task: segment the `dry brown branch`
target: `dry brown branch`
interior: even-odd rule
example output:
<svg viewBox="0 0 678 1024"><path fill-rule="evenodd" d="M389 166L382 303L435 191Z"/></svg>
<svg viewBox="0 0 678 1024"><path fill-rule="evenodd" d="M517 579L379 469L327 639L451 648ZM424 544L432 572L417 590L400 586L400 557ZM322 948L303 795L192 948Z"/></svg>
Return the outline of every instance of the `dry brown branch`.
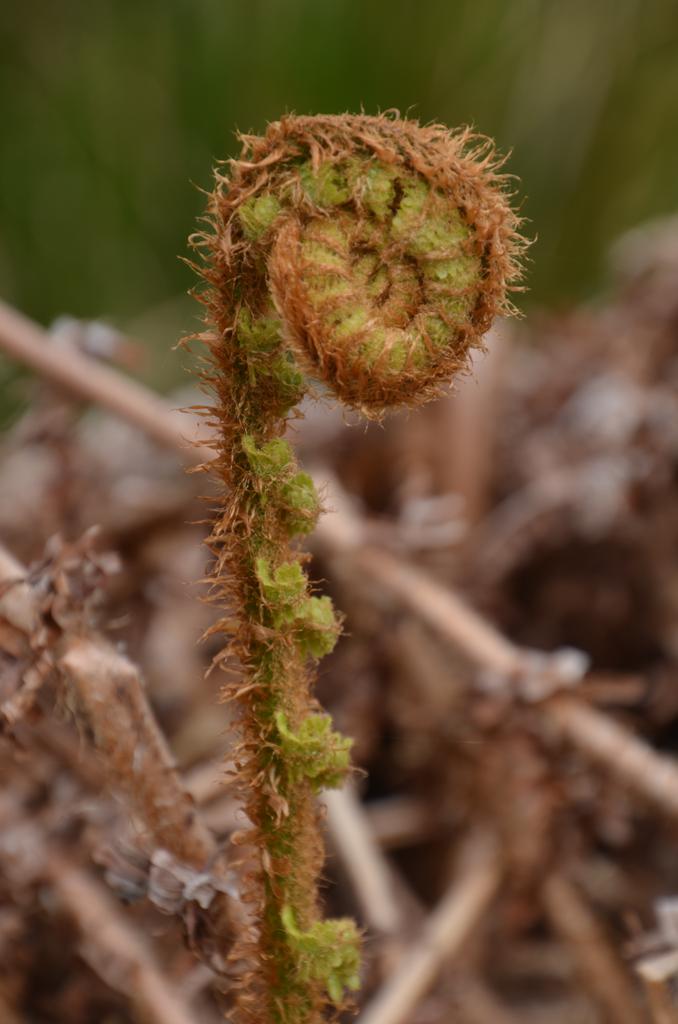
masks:
<svg viewBox="0 0 678 1024"><path fill-rule="evenodd" d="M40 631L41 620L39 610L29 583L25 579L25 571L21 564L0 544L0 625L2 632L0 639L0 650L5 650L23 662L19 688L0 702L0 718L11 730L28 713L52 667L52 660L49 652L43 649L44 630Z"/></svg>
<svg viewBox="0 0 678 1024"><path fill-rule="evenodd" d="M26 667L22 674L21 685L17 692L0 704L0 715L10 730L27 715L32 707L43 684L52 671L52 659L48 652L42 651L33 662Z"/></svg>
<svg viewBox="0 0 678 1024"><path fill-rule="evenodd" d="M321 518L315 538L331 552L351 556L369 575L483 668L508 677L535 669L529 663L530 652L516 647L467 605L459 596L387 552L366 546L360 521L352 512L350 503L336 481L332 479L328 503L335 513ZM180 451L190 460L196 459L196 451L187 449L179 434L179 419L166 404L151 391L112 369L101 366L88 357L76 352L75 371L68 366L72 353L64 360L61 353L45 357L43 351L48 349L47 334L29 319L4 303L0 303L0 346L39 373L68 387L71 392L96 402L133 423L147 434ZM209 459L212 453L208 447L200 452L200 458ZM322 479L321 488L327 492L327 483Z"/></svg>
<svg viewBox="0 0 678 1024"><path fill-rule="evenodd" d="M210 918L218 922L219 947L216 959L212 947L208 957L218 970L223 969L223 956L232 935L232 922L242 922L241 906L227 894L228 886L223 876L223 865L214 863L218 850L213 836L199 817L192 799L183 786L168 747L146 698L138 669L95 634L82 633L55 637L54 665L72 682L93 733L97 751L101 757L113 789L124 797L136 819L136 825L158 849L154 855L154 872L181 895L174 909L179 911L194 898L209 909ZM35 596L21 587L6 590L9 613L16 618L14 601L22 609L39 609ZM15 561L6 557L0 567L8 566L12 580L27 580L26 570Z"/></svg>
<svg viewBox="0 0 678 1024"><path fill-rule="evenodd" d="M149 706L136 668L101 639L73 638L67 640L58 662L59 667L72 683L94 733L96 747L103 758L114 788L123 793L129 806L134 808L142 827L149 830L156 844L168 850L181 861L198 869L205 867L215 853L214 839L197 815L194 804L182 785L171 754Z"/></svg>
<svg viewBox="0 0 678 1024"><path fill-rule="evenodd" d="M658 754L642 740L630 734L626 729L610 718L571 698L559 697L553 699L545 708L551 722L555 723L565 737L581 751L602 765L632 791L650 801L672 817L678 816L678 764L673 760Z"/></svg>
<svg viewBox="0 0 678 1024"><path fill-rule="evenodd" d="M51 345L48 333L25 316L4 302L0 302L0 348L10 357L28 366L36 373L50 380L74 396L95 403L135 425L161 445L181 452L188 461L196 461L196 452L181 437L185 417L174 411L159 397L137 382L85 355L74 347L67 350ZM202 453L199 460L204 461L207 455Z"/></svg>
<svg viewBox="0 0 678 1024"><path fill-rule="evenodd" d="M169 750L148 703L136 668L99 637L78 636L63 638L59 645L58 666L72 682L95 735L96 746L103 758L115 789L124 794L157 844L167 849L181 860L196 867L204 867L216 852L213 837L197 817L192 800L181 783ZM27 632L29 625L33 632L40 620L38 604L28 584L26 570L0 546L0 584L6 581L12 584L5 592L0 614Z"/></svg>
<svg viewBox="0 0 678 1024"><path fill-rule="evenodd" d="M323 793L322 800L327 810L327 824L332 845L341 859L347 872L368 926L376 933L388 936L403 932L407 926L404 915L394 892L391 870L376 842L364 811L351 786L346 786L340 790L328 790Z"/></svg>
<svg viewBox="0 0 678 1024"><path fill-rule="evenodd" d="M60 722L53 717L31 722L25 726L25 733L19 732L20 742L28 743L30 738L31 744L50 756L69 771L87 791L101 792L107 783L105 767L93 749L83 743L74 744L72 731L65 722Z"/></svg>
<svg viewBox="0 0 678 1024"><path fill-rule="evenodd" d="M22 1024L21 1019L13 1008L3 995L4 994L0 993L0 1021L4 1024Z"/></svg>
<svg viewBox="0 0 678 1024"><path fill-rule="evenodd" d="M653 956L640 962L636 967L637 972L641 978L652 1017L653 1024L678 1024L678 1003L670 985L678 978L678 951L672 950L669 952Z"/></svg>
<svg viewBox="0 0 678 1024"><path fill-rule="evenodd" d="M107 985L130 1002L139 1024L200 1024L198 1017L189 1007L186 997L161 971L151 947L133 925L125 919L114 900L95 878L90 876L78 865L69 861L64 851L51 845L49 835L33 817L30 821L18 814L21 805L4 793L5 798L0 804L0 857L3 880L26 897L28 890L36 885L49 886L61 907L73 919L81 935L80 954ZM55 905L53 900L46 904L51 911ZM7 1024L15 1019L7 1014ZM0 1013L5 1009L0 998ZM5 1024L5 1015L0 1020Z"/></svg>
<svg viewBox="0 0 678 1024"><path fill-rule="evenodd" d="M425 923L420 936L398 967L359 1017L359 1024L400 1024L409 1020L411 1012L432 984L443 963L458 952L489 906L497 891L501 876L500 864L495 850L485 836L474 835L468 841L465 847L458 877Z"/></svg>
<svg viewBox="0 0 678 1024"><path fill-rule="evenodd" d="M475 352L472 359L472 373L458 382L454 393L429 408L430 427L426 439L433 435L443 438L443 443L429 447L429 459L432 463L437 493L457 493L463 500L463 516L468 523L476 523L486 513L489 498L497 422L497 397L511 340L511 323L506 320L497 320L486 336L487 348L482 352Z"/></svg>
<svg viewBox="0 0 678 1024"><path fill-rule="evenodd" d="M511 676L521 671L525 663L524 655L455 594L391 553L365 544L362 523L352 510L350 502L335 478L328 483L325 472L315 474L319 485L327 494L327 506L333 511L319 520L313 541L331 556L350 558L354 567L461 649L472 661L503 676Z"/></svg>
<svg viewBox="0 0 678 1024"><path fill-rule="evenodd" d="M543 894L546 909L554 928L566 943L576 968L592 998L601 1009L604 1018L619 1024L643 1024L645 1017L637 1002L633 986L629 977L583 898L569 880L560 874L552 874L544 885Z"/></svg>
<svg viewBox="0 0 678 1024"><path fill-rule="evenodd" d="M320 536L330 557L344 562L353 578L364 578L382 594L408 609L480 670L479 677L492 677L510 698L526 699L525 680L535 680L541 690L534 706L535 713L543 716L545 734L557 731L587 756L605 767L631 790L652 801L673 818L677 810L678 774L672 761L658 754L626 729L588 707L583 701L583 687L577 698L551 693L565 682L557 659L517 647L503 636L450 590L388 551L370 544L359 517L342 507L338 513L325 517L320 525ZM151 436L160 438L152 424L153 417L160 414L165 425L161 430L171 447L179 451L182 444L169 442L167 408L153 395L144 415L138 417L133 404L117 404L106 393L100 403L126 417ZM95 396L79 390L80 379L71 378L72 392L84 394L92 400ZM329 495L328 506L342 506L342 496ZM115 379L126 387L128 380L113 371L106 371ZM93 364L86 357L82 357L88 369ZM186 457L191 460L195 454L184 451ZM52 373L41 364L41 372Z"/></svg>
<svg viewBox="0 0 678 1024"><path fill-rule="evenodd" d="M185 1001L180 991L161 972L150 950L135 930L129 925L107 893L96 881L77 868L58 858L53 857L48 860L46 873L64 907L76 923L82 935L81 952L84 958L109 986L130 1000L140 1024L199 1024L198 1018Z"/></svg>
<svg viewBox="0 0 678 1024"><path fill-rule="evenodd" d="M516 647L467 605L459 596L387 552L365 546L362 542L360 522L351 513L349 504L334 481L328 502L335 514L322 517L316 532L316 539L331 551L350 557L359 568L483 668L508 678L535 670L530 664L529 653ZM39 372L69 386L71 391L96 401L134 423L152 437L185 451L179 438L177 420L165 404L156 395L120 374L76 352L76 370L71 373L61 355L42 356L48 349L44 333L28 319L3 304L0 308L0 345ZM592 736L601 737L614 724L581 703L565 715L569 740L603 761L614 772L617 766L617 750L613 754L608 745L591 741ZM656 755L623 729L618 738L624 738L627 752L625 760L640 755L645 770L634 788L654 801L659 793L666 794L665 773L674 769L671 763ZM675 798L662 799L664 808L675 814ZM544 704L544 711L550 715L550 705Z"/></svg>
<svg viewBox="0 0 678 1024"><path fill-rule="evenodd" d="M484 669L508 679L535 672L528 652L517 648L451 591L389 553L363 545L360 523L351 513L349 504L334 481L328 502L336 513L321 518L316 534L316 541L343 557L350 556L355 565ZM71 374L63 368L61 355L43 360L40 355L47 346L38 327L9 307L0 306L0 342L16 357L26 362L39 372L60 381L64 374L69 378L71 390L96 401L134 423L151 436L182 450L176 419L166 405L147 389L77 353L77 371ZM675 791L666 786L665 778L675 772L673 765L591 708L579 703L574 711L566 712L568 739L615 772L619 763L618 752L601 740L616 729L625 746L624 764L642 763L644 771L633 780L635 791L660 804L672 815L676 813ZM551 716L551 705L543 703L544 712L561 726L562 711ZM542 664L541 673L548 675L549 664ZM97 381L96 388L90 388L86 382L91 379ZM92 375L97 368L103 376ZM208 458L209 450L203 449L203 455Z"/></svg>
<svg viewBox="0 0 678 1024"><path fill-rule="evenodd" d="M350 557L357 568L376 582L484 669L508 679L534 673L535 667L530 662L530 652L517 648L451 591L389 553L363 545L360 523L334 481L328 503L336 513L321 518L315 538L331 552ZM77 371L70 375L62 366L62 358L41 359L42 349L48 349L40 329L9 307L0 306L0 344L38 371L59 380L65 373L69 378L71 390L94 400L134 423L151 436L170 444L182 450L176 420L166 405L147 389L77 353ZM542 704L545 714L567 730L569 740L616 772L619 764L618 749L601 739L615 734L624 744L624 765L642 763L643 771L632 779L635 790L662 807L673 816L676 812L675 788L667 787L666 780L676 770L670 762L656 754L634 737L587 706L568 702L571 711L551 713L551 708L563 707L561 701ZM549 675L547 663L541 665L541 674ZM86 382L91 379L97 381L97 388L90 388ZM103 376L92 375L98 368ZM623 780L630 782L627 771ZM563 726L563 714L568 723Z"/></svg>
<svg viewBox="0 0 678 1024"><path fill-rule="evenodd" d="M330 554L340 554L345 565L348 558L358 578L368 577L462 652L474 664L504 680L506 684L517 683L519 694L521 678L536 679L546 698L538 705L548 722L556 725L577 748L603 765L637 794L652 802L672 817L678 815L678 764L654 752L649 746L612 720L581 701L557 694L559 685L572 683L572 678L562 677L558 658L517 647L450 590L387 551L361 544L360 522L351 512L347 501L334 485L328 500L335 514L321 518L315 535Z"/></svg>

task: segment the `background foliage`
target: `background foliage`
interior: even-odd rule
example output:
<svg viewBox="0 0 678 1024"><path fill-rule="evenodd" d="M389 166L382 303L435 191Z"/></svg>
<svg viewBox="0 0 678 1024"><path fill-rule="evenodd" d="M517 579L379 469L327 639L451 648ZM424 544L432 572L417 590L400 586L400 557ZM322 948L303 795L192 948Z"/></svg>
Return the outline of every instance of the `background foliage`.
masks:
<svg viewBox="0 0 678 1024"><path fill-rule="evenodd" d="M192 285L191 272L177 259L204 203L196 186L208 187L213 162L234 152L233 128L257 131L286 109L304 113L397 107L423 119L473 124L513 152L509 168L523 180L524 210L539 241L534 248L529 302L564 301L592 292L600 282L606 244L622 230L644 219L675 209L678 160L678 20L674 0L514 0L429 0L420 4L377 0L73 0L60 4L26 0L3 4L0 16L0 97L2 120L2 159L0 163L0 293L45 323L63 311L82 316L109 316L167 344L167 328L193 315L165 305ZM158 312L149 325L135 319L155 306Z"/></svg>

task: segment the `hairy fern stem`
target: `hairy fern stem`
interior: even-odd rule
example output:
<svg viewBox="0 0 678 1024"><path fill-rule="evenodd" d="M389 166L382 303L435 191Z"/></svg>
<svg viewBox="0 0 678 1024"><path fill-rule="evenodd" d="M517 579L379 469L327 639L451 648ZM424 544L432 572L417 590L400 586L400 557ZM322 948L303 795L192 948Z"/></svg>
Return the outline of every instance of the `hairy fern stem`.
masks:
<svg viewBox="0 0 678 1024"><path fill-rule="evenodd" d="M391 406L421 404L462 369L497 313L510 310L506 290L517 281L522 241L491 144L485 140L388 116L287 117L269 127L264 137L244 137L241 157L217 180L208 211L209 229L193 240L204 256L199 270L208 285L200 296L207 309L210 367L205 376L216 398L213 410L218 428L217 470L224 484L223 506L209 540L215 555L214 586L229 615L217 627L229 635L228 651L233 678L225 692L239 705L241 734L236 777L252 827L242 841L254 846L244 894L256 914L256 936L243 938L233 956L245 964L238 1019L265 1024L315 1024L328 1003L338 1006L359 981L359 935L352 921L321 919L317 883L323 861L315 795L323 788L340 785L349 767L350 740L336 733L312 696L313 664L333 649L340 628L329 598L313 594L296 546L297 539L312 530L320 510L318 495L283 435L310 378L374 419Z"/></svg>

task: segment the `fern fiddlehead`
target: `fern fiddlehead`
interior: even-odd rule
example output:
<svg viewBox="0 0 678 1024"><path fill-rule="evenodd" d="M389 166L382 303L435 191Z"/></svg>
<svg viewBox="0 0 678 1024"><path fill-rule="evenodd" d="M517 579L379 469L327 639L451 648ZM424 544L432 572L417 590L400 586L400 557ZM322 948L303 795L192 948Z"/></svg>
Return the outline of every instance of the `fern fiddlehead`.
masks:
<svg viewBox="0 0 678 1024"><path fill-rule="evenodd" d="M226 694L239 705L241 736L236 773L252 828L247 838L258 850L245 895L256 911L257 937L241 943L235 955L252 967L243 979L239 1010L242 1021L311 1024L321 1019L323 1007L358 986L358 933L350 920L321 920L316 885L322 861L315 797L320 788L340 785L349 765L350 741L336 733L313 699L311 664L332 650L340 628L329 598L314 595L292 541L312 530L320 510L318 496L282 434L311 377L346 404L375 419L391 406L414 406L430 398L461 369L497 313L510 310L507 292L517 281L522 240L490 142L389 116L283 117L259 137L243 137L243 151L226 175L219 173L207 213L211 228L193 240L203 252L202 272L211 358L208 382L216 397L217 467L227 489L209 541L215 554L214 585L227 607L236 610L237 625L220 624L231 636L229 652L241 665Z"/></svg>

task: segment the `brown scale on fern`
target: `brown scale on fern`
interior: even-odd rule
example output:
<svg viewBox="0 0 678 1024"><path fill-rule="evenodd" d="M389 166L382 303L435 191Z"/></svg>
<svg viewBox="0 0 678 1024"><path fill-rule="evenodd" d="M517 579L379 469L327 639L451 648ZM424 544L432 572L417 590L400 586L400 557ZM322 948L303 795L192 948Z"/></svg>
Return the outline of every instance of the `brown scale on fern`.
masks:
<svg viewBox="0 0 678 1024"><path fill-rule="evenodd" d="M315 797L322 788L340 785L349 767L350 741L335 732L313 698L311 664L332 650L340 629L329 598L313 595L293 541L312 529L321 509L311 479L301 471L282 433L310 378L334 393L343 403L377 419L391 406L416 406L436 395L466 364L496 315L512 311L507 292L517 285L523 241L491 143L470 134L386 116L286 117L269 126L263 137L243 137L243 151L227 176L218 173L208 212L211 230L193 240L202 251L212 368L206 377L215 395L219 432L217 469L225 485L223 512L215 522L210 542L216 557L213 580L219 599L239 612L228 650L240 669L226 694L239 704L242 737L237 758L237 781L253 828L245 838L257 849L256 868L249 870L243 897L252 904L256 935L242 940L233 956L246 964L238 1013L243 1021L307 1024L321 1020L326 1004L341 1005L345 991L358 987L358 933L351 920L321 920L316 886L323 859Z"/></svg>

